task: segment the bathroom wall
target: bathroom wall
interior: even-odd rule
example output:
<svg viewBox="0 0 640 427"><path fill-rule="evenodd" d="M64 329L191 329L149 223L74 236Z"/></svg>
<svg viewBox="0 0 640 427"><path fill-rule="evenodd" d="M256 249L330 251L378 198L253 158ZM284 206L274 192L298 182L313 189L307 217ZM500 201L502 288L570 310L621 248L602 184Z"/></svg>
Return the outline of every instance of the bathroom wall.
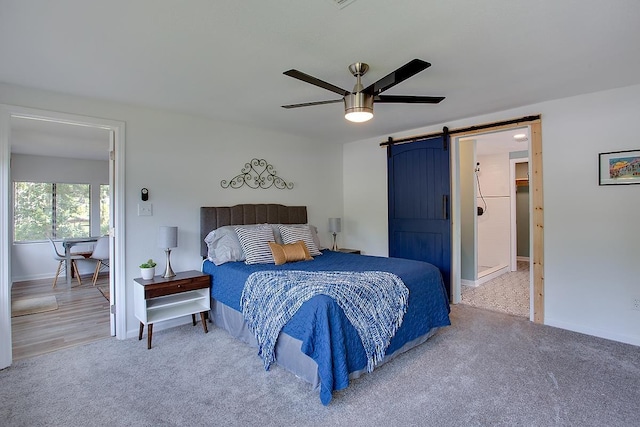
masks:
<svg viewBox="0 0 640 427"><path fill-rule="evenodd" d="M510 253L510 200L509 171L510 165L508 152L481 156L475 157L480 164L480 170L477 174L479 182L477 189L476 200L478 206L484 209L483 215L478 216L477 227L477 247L478 271L480 272L486 267L505 266L509 265Z"/></svg>

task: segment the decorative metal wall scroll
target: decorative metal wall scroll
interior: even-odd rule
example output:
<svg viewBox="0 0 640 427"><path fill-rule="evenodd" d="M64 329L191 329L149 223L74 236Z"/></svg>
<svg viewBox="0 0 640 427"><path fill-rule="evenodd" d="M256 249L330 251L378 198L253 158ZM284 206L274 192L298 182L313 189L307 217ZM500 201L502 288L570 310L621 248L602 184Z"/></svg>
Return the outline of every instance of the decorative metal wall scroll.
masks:
<svg viewBox="0 0 640 427"><path fill-rule="evenodd" d="M221 180L221 187L226 189L230 187L236 189L246 185L251 188L256 189L266 189L274 186L279 189L292 189L294 184L283 179L276 175L277 172L273 169L273 165L269 164L265 159L258 159L254 158L241 169L241 173L237 175L229 181L225 180Z"/></svg>

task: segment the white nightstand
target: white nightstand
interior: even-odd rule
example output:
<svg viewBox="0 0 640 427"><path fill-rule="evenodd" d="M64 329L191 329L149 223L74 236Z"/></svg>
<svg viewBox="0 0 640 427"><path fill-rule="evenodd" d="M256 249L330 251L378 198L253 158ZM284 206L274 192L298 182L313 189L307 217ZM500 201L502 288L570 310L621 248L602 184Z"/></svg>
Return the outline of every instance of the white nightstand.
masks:
<svg viewBox="0 0 640 427"><path fill-rule="evenodd" d="M205 315L210 308L210 296L209 292L210 282L210 276L197 271L178 272L173 278L165 278L156 275L153 279L147 280L140 278L133 279L136 284L134 289L135 315L140 322L139 339L141 341L145 324L148 332L147 347L151 349L153 323L171 319L191 314L194 326L196 323L195 314L200 312L204 333L208 332Z"/></svg>

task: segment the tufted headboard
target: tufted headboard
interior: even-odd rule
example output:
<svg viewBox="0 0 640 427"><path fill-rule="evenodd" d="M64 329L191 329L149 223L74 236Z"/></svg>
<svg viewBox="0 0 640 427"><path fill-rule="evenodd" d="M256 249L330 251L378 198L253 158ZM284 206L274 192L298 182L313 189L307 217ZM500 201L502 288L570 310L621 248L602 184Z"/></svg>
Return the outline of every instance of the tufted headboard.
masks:
<svg viewBox="0 0 640 427"><path fill-rule="evenodd" d="M274 224L304 224L308 223L306 206L286 206L278 204L242 204L229 207L200 207L200 228L201 254L205 259L207 256L207 246L204 240L210 231L226 225L239 225L269 223Z"/></svg>

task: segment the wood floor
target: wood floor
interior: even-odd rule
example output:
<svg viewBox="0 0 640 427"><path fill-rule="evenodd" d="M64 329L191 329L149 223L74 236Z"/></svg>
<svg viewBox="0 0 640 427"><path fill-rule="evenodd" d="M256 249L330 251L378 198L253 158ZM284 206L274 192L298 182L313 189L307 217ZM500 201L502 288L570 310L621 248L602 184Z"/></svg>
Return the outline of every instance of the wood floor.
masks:
<svg viewBox="0 0 640 427"><path fill-rule="evenodd" d="M58 305L58 310L15 317L12 317L12 341L13 359L17 360L110 337L110 326L109 303L97 287L109 283L108 273L104 273L99 278L95 288L91 282L91 275L82 278L82 286L78 286L77 281L73 280L71 289L67 286L63 276L59 279L55 289L52 289L53 279L47 279L18 282L14 282L11 291L12 301L17 299L51 295L55 295Z"/></svg>

